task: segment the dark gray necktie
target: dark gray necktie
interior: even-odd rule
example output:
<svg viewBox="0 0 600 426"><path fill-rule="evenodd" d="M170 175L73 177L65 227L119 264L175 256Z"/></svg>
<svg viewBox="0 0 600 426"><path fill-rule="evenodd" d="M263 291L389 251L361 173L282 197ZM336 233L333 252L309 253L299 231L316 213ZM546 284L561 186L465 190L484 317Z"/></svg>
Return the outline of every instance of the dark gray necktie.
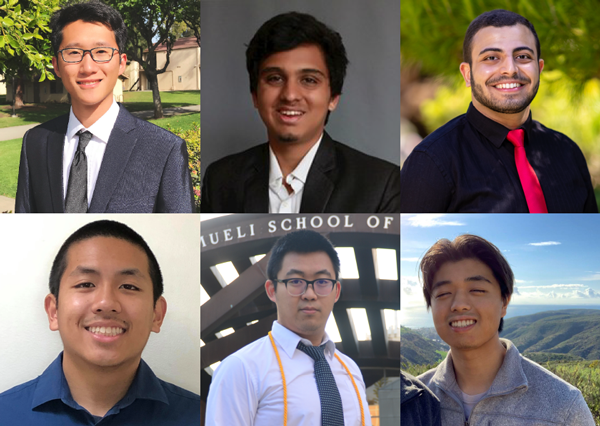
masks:
<svg viewBox="0 0 600 426"><path fill-rule="evenodd" d="M314 369L321 405L321 412L322 426L344 426L343 408L339 391L330 367L325 357L324 352L325 346L307 346L299 342L297 348L305 353L315 360Z"/></svg>
<svg viewBox="0 0 600 426"><path fill-rule="evenodd" d="M85 149L92 138L92 134L88 131L78 131L79 143L71 165L68 182L67 192L65 202L65 213L87 213L88 209L87 190L87 158L85 153Z"/></svg>

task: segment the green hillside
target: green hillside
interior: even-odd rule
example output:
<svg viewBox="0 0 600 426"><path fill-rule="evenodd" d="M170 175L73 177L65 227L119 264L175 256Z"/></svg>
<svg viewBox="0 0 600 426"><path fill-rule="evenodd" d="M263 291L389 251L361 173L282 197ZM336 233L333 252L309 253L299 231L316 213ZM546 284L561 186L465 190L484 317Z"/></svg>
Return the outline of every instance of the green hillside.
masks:
<svg viewBox="0 0 600 426"><path fill-rule="evenodd" d="M417 364L434 364L444 357L443 355L447 349L441 344L437 342L423 338L421 335L408 328L401 327L401 361L402 365L408 365L408 363ZM435 352L440 351L441 353Z"/></svg>
<svg viewBox="0 0 600 426"><path fill-rule="evenodd" d="M522 354L542 352L567 355L588 360L600 359L600 310L574 309L570 310L550 311L536 314L507 319L501 337L511 340Z"/></svg>

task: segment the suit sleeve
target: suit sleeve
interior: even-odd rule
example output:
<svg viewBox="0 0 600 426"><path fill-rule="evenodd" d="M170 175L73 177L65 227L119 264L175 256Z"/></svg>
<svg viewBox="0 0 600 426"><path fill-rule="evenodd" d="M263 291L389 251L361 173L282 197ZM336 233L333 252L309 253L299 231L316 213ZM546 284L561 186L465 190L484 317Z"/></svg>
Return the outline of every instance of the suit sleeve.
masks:
<svg viewBox="0 0 600 426"><path fill-rule="evenodd" d="M194 199L188 160L187 148L184 141L180 139L180 142L173 147L168 157L163 173L156 203L155 212L160 213L194 213Z"/></svg>
<svg viewBox="0 0 600 426"><path fill-rule="evenodd" d="M258 398L254 384L243 362L234 356L230 356L221 363L213 376L208 395L205 425L216 426L226 426L230 425L243 426L253 426L258 407Z"/></svg>
<svg viewBox="0 0 600 426"><path fill-rule="evenodd" d="M201 213L213 213L213 209L210 202L210 195L209 186L210 182L209 178L211 167L209 166L206 171L202 179L201 196Z"/></svg>
<svg viewBox="0 0 600 426"><path fill-rule="evenodd" d="M27 147L26 142L29 131L27 131L23 138L20 160L15 207L15 213L32 213L30 194L29 168L27 156Z"/></svg>
<svg viewBox="0 0 600 426"><path fill-rule="evenodd" d="M452 196L452 187L441 172L437 166L429 156L423 152L413 151L404 163L401 173L401 186L400 209L402 213L438 213L447 212Z"/></svg>
<svg viewBox="0 0 600 426"><path fill-rule="evenodd" d="M398 167L396 165L390 175L385 188L383 200L377 212L375 213L400 213L400 172Z"/></svg>

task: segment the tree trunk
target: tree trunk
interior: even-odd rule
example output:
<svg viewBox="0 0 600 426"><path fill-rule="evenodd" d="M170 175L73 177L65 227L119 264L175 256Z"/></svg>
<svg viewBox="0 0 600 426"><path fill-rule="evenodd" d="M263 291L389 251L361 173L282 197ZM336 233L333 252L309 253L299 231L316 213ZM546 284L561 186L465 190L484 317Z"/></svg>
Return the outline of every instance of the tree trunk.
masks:
<svg viewBox="0 0 600 426"><path fill-rule="evenodd" d="M21 76L19 76L15 79L16 89L14 93L15 93L14 104L15 108L22 108L24 104L23 97L23 92L24 84L23 80Z"/></svg>
<svg viewBox="0 0 600 426"><path fill-rule="evenodd" d="M153 94L154 110L154 118L156 119L163 118L163 111L158 84L157 75L153 73L147 73L148 81L151 88Z"/></svg>

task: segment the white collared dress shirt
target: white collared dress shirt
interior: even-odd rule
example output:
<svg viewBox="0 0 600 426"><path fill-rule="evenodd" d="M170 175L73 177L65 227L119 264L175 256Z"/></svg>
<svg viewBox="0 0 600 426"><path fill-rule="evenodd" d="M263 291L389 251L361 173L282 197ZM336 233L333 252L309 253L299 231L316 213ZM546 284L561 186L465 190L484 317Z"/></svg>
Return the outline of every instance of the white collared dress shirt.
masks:
<svg viewBox="0 0 600 426"><path fill-rule="evenodd" d="M299 213L302 199L303 191L307 176L323 136L322 134L317 142L307 153L302 159L298 165L286 178L287 184L292 187L293 192L289 193L283 182L283 176L277 158L269 145L270 158L269 173L269 213Z"/></svg>
<svg viewBox="0 0 600 426"><path fill-rule="evenodd" d="M277 359L269 337L265 336L248 345L224 359L214 373L208 396L206 419L206 426L225 425L248 426L283 425L284 404L283 399L283 383ZM321 426L321 406L314 371L314 361L305 353L297 349L299 340L309 347L312 343L274 321L272 329L272 334L278 349L287 384L288 426ZM353 360L336 350L334 342L325 334L323 342L326 346L325 355L334 376L342 401L345 426L361 426L361 413L357 395L349 376L341 364L333 355L337 353L349 369L358 387L365 415L365 425L371 426L371 422L362 375L359 368Z"/></svg>
<svg viewBox="0 0 600 426"><path fill-rule="evenodd" d="M119 114L120 108L115 99L107 112L91 126L86 129L75 116L71 106L68 125L64 143L63 154L63 201L66 197L69 177L71 165L79 143L79 136L76 134L81 130L87 130L91 132L93 136L85 150L88 168L87 173L87 190L88 208L91 202L97 179L104 154L109 138Z"/></svg>

